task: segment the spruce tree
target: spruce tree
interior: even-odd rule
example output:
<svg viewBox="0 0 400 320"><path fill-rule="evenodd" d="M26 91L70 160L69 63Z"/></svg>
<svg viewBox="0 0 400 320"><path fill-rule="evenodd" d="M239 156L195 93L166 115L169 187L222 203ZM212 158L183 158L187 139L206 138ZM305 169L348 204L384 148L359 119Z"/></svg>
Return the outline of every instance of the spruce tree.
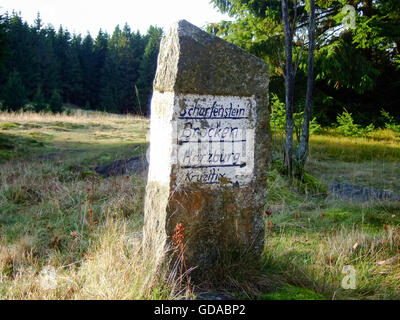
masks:
<svg viewBox="0 0 400 320"><path fill-rule="evenodd" d="M37 90L32 102L33 102L33 106L36 112L39 112L46 109L47 105L45 101L44 94L43 96L42 90L40 86L38 86Z"/></svg>
<svg viewBox="0 0 400 320"><path fill-rule="evenodd" d="M144 114L149 114L150 108L150 101L152 93L152 86L157 66L157 60L161 38L163 34L162 28L151 26L150 27L147 32L146 38L148 39L143 56L139 69L139 77L138 86L139 98L143 107Z"/></svg>
<svg viewBox="0 0 400 320"><path fill-rule="evenodd" d="M3 88L2 93L3 109L8 109L14 111L16 111L24 107L27 99L26 98L25 89L20 76L18 72L14 71L10 75L8 79Z"/></svg>
<svg viewBox="0 0 400 320"><path fill-rule="evenodd" d="M5 30L6 28L6 21L4 17L0 15L0 71L1 71L5 61L9 53L8 43Z"/></svg>
<svg viewBox="0 0 400 320"><path fill-rule="evenodd" d="M62 99L61 95L58 90L53 90L52 96L51 96L49 105L50 109L53 113L61 113L62 111Z"/></svg>

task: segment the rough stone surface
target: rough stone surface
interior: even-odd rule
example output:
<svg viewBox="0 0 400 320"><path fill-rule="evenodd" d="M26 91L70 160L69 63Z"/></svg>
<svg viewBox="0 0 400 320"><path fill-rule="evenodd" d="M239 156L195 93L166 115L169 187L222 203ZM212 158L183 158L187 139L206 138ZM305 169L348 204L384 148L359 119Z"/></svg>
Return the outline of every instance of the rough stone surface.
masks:
<svg viewBox="0 0 400 320"><path fill-rule="evenodd" d="M151 106L150 145L150 163L145 204L145 219L143 245L161 258L166 249L171 247L174 229L179 222L184 228L185 259L188 268L196 267L192 274L200 278L213 269L231 254L244 250L260 254L264 244L264 221L263 217L267 188L267 166L271 148L271 135L269 125L268 78L268 68L266 64L249 53L182 20L175 24L162 38Z"/></svg>
<svg viewBox="0 0 400 320"><path fill-rule="evenodd" d="M361 202L385 200L400 201L400 195L395 194L389 191L380 190L369 187L365 187L344 182L333 181L330 185L329 193L340 199L348 200L357 202Z"/></svg>
<svg viewBox="0 0 400 320"><path fill-rule="evenodd" d="M162 49L159 53L157 71L154 83L154 89L162 92L166 91L170 92L198 94L248 96L257 95L264 96L268 89L267 67L263 61L234 45L201 30L185 20L181 20L173 26L162 40L161 45Z"/></svg>

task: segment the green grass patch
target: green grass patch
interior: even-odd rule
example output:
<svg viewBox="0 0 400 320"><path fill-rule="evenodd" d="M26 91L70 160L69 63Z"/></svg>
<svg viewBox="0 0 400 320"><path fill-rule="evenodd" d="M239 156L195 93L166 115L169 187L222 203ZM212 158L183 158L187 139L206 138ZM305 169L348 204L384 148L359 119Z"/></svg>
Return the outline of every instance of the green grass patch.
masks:
<svg viewBox="0 0 400 320"><path fill-rule="evenodd" d="M7 130L19 128L19 125L15 123L7 122L2 122L4 123L0 123L0 129L5 130Z"/></svg>
<svg viewBox="0 0 400 320"><path fill-rule="evenodd" d="M341 161L351 162L356 163L358 162L380 160L385 161L400 161L400 138L382 141L371 138L359 137L349 137L330 135L312 135L310 138L310 152L312 157L322 160L326 160L333 159Z"/></svg>
<svg viewBox="0 0 400 320"><path fill-rule="evenodd" d="M20 135L4 133L0 132L0 163L11 159L23 156L30 156L33 152L37 152L42 149L45 145L43 141L43 135L37 135L37 134L25 136L26 135Z"/></svg>
<svg viewBox="0 0 400 320"><path fill-rule="evenodd" d="M45 123L43 124L49 127L53 127L67 129L75 130L78 129L84 129L87 127L83 124L75 123L71 123L65 122L55 121L57 122L53 122Z"/></svg>
<svg viewBox="0 0 400 320"><path fill-rule="evenodd" d="M279 291L271 293L264 294L259 298L262 300L326 300L325 297L309 289L305 288L301 288L289 285L285 285L284 288Z"/></svg>

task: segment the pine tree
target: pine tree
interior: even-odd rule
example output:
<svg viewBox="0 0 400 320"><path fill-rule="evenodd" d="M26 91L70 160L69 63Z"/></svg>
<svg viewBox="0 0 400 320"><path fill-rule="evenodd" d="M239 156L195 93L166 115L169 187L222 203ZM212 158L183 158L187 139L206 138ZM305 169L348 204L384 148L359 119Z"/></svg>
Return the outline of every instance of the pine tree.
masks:
<svg viewBox="0 0 400 320"><path fill-rule="evenodd" d="M139 69L138 91L141 104L144 108L144 113L148 115L150 112L150 98L151 100L153 82L157 66L157 59L159 50L160 42L163 32L161 28L150 26L147 32L146 37L148 39L141 63Z"/></svg>
<svg viewBox="0 0 400 320"><path fill-rule="evenodd" d="M6 59L10 53L9 51L9 47L5 30L6 28L6 18L4 18L1 14L0 16L0 71L1 71L4 65L4 63Z"/></svg>
<svg viewBox="0 0 400 320"><path fill-rule="evenodd" d="M62 98L60 92L59 94L59 90L54 90L50 99L49 104L50 110L54 113L61 113L62 111Z"/></svg>
<svg viewBox="0 0 400 320"><path fill-rule="evenodd" d="M82 39L80 35L73 35L71 40L70 47L70 53L67 57L68 61L67 62L68 69L70 70L69 76L65 85L64 93L67 92L67 100L65 101L75 104L79 106L83 106L84 102L83 97L83 71L81 66L80 55L80 50Z"/></svg>
<svg viewBox="0 0 400 320"><path fill-rule="evenodd" d="M52 26L50 25L40 31L39 37L40 41L40 47L39 56L41 61L40 65L41 69L41 81L44 94L47 98L52 96L54 90L58 90L61 86L62 79L60 74L59 61L57 57L55 49L56 43L56 32Z"/></svg>
<svg viewBox="0 0 400 320"><path fill-rule="evenodd" d="M17 13L13 13L10 17L6 14L0 22L0 65L3 61L4 68L0 70L0 86L4 87L14 71L18 72L27 101L32 101L38 111L43 109L46 102L50 100L56 89L61 96L62 101L93 109L100 109L119 113L124 112L140 113L141 106L146 106L150 96L158 52L159 40L162 30L154 27L150 28L147 35L143 36L138 32L132 32L127 24L121 29L117 26L111 37L100 30L95 40L89 34L83 38L80 34L71 34L60 26L57 32L50 24L45 27L39 13L33 25L28 25ZM9 56L4 56L6 42L9 46Z"/></svg>
<svg viewBox="0 0 400 320"><path fill-rule="evenodd" d="M10 48L11 54L7 59L5 66L5 82L9 78L14 71L18 72L21 80L24 87L27 98L32 99L36 91L37 85L40 80L40 69L36 68L33 58L35 53L35 34L26 22L23 22L21 17L14 13L8 20L7 31L7 38Z"/></svg>
<svg viewBox="0 0 400 320"><path fill-rule="evenodd" d="M20 76L18 72L14 71L10 75L6 83L3 88L1 97L3 102L3 109L10 109L8 110L16 111L24 107L26 102L26 98L25 89Z"/></svg>
<svg viewBox="0 0 400 320"><path fill-rule="evenodd" d="M81 101L80 105L84 105L90 108L95 108L96 93L95 78L95 70L94 47L94 41L90 34L88 33L83 40L81 45L79 54L80 62L82 73L82 94Z"/></svg>
<svg viewBox="0 0 400 320"><path fill-rule="evenodd" d="M108 48L109 34L105 33L100 29L100 30L95 40L94 45L94 54L93 52L94 60L94 73L93 77L94 85L94 90L93 105L97 108L101 108L102 100L101 102L102 89L108 81L105 75L105 66L106 60L108 53Z"/></svg>
<svg viewBox="0 0 400 320"><path fill-rule="evenodd" d="M46 109L47 108L47 104L45 103L45 99L40 86L38 86L37 90L32 102L33 102L33 107L34 107L36 112L39 112Z"/></svg>
<svg viewBox="0 0 400 320"><path fill-rule="evenodd" d="M72 54L70 45L71 37L69 31L65 30L60 26L54 40L54 51L56 59L60 83L59 84L62 97L64 101L70 101L71 91L69 85L73 70L70 63Z"/></svg>

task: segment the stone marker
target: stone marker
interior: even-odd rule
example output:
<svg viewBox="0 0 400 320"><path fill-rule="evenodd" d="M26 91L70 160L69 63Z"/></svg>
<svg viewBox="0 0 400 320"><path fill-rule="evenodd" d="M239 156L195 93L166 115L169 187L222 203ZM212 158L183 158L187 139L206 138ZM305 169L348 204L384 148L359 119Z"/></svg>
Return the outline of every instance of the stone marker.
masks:
<svg viewBox="0 0 400 320"><path fill-rule="evenodd" d="M161 44L151 106L150 143L150 164L146 192L143 246L148 250L152 250L161 259L166 248L170 248L175 227L180 222L184 228L185 257L187 268L197 267L193 273L200 277L209 271L224 257L240 249L250 250L259 255L264 246L264 207L266 199L267 165L271 149L271 135L269 127L268 68L264 62L236 46L203 31L185 20L181 20L173 25L163 38Z"/></svg>

